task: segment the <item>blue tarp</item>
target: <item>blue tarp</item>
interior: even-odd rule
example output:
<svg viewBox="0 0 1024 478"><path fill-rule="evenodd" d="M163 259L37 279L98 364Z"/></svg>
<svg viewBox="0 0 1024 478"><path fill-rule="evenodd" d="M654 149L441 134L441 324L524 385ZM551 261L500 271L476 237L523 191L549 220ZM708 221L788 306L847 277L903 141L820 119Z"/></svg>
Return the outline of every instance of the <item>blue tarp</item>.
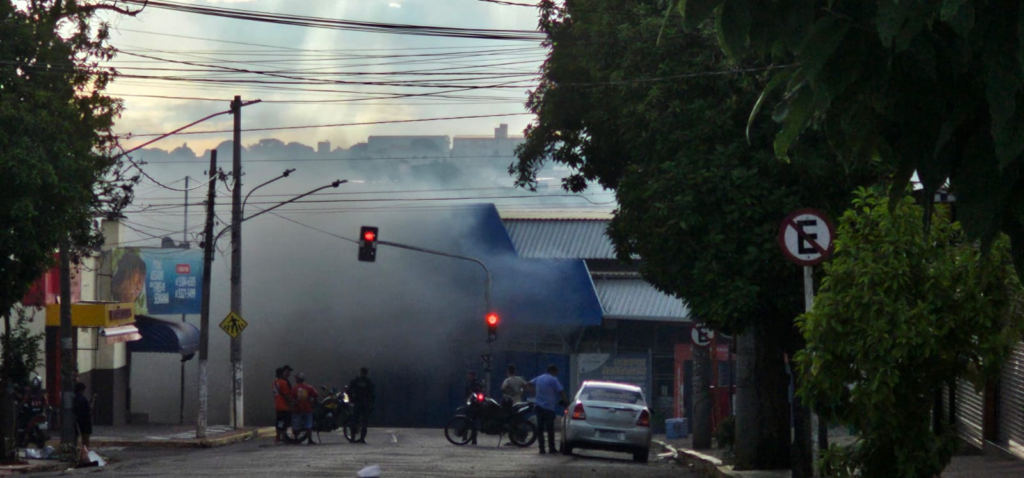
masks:
<svg viewBox="0 0 1024 478"><path fill-rule="evenodd" d="M143 338L139 340L130 342L127 345L129 352L171 353L181 354L184 360L188 360L199 349L200 331L194 326L187 323L164 320L142 315L137 315L135 325Z"/></svg>

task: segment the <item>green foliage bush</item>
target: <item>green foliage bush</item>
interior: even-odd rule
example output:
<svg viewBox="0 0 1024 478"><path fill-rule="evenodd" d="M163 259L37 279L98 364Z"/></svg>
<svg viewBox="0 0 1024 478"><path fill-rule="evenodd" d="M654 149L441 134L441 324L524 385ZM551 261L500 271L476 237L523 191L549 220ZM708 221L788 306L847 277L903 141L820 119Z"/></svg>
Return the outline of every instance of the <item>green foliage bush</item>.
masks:
<svg viewBox="0 0 1024 478"><path fill-rule="evenodd" d="M1012 347L1020 338L1023 292L1010 260L1009 243L1005 235L996 239L989 254L984 254L976 241L967 240L958 223L950 221L948 209L935 212L929 235L922 234L923 209L906 196L893 203L881 192L860 189L850 210L843 215L838 229L834 259L825 266L825 275L811 312L797 319L807 347L795 357L804 381L799 394L806 402L816 404L824 417L861 430L858 442L851 447L830 450L826 455L833 470L854 470L865 476L906 477L935 477L949 462L957 444L952 433L931 430L931 404L943 385L963 377L979 387L996 375Z"/></svg>

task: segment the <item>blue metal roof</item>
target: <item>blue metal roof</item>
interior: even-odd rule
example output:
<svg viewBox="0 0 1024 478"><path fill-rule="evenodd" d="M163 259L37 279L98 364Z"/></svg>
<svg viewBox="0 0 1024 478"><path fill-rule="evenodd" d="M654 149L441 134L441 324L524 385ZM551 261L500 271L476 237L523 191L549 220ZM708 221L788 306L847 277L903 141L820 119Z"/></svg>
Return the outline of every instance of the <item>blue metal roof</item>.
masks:
<svg viewBox="0 0 1024 478"><path fill-rule="evenodd" d="M494 205L487 204L462 210L476 224L462 236L464 252L468 255L480 258L492 272L493 307L507 320L518 322L559 326L589 326L600 325L602 318L602 310L584 261L576 259L533 259L523 258L518 255L510 237Z"/></svg>
<svg viewBox="0 0 1024 478"><path fill-rule="evenodd" d="M613 245L606 233L608 220L546 219L505 219L504 223L519 255L524 258L541 259L616 259Z"/></svg>

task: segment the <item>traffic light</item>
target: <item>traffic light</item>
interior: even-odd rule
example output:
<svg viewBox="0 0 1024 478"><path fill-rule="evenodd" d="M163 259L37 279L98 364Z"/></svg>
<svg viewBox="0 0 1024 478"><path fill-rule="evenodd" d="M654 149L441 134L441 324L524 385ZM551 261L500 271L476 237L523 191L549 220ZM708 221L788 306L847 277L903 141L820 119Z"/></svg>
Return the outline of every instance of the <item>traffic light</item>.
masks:
<svg viewBox="0 0 1024 478"><path fill-rule="evenodd" d="M360 233L358 260L366 262L374 262L376 255L378 236L378 228L371 226L362 226Z"/></svg>
<svg viewBox="0 0 1024 478"><path fill-rule="evenodd" d="M499 316L493 312L486 315L485 320L487 326L488 336L487 341L491 342L496 341L497 329L499 322Z"/></svg>

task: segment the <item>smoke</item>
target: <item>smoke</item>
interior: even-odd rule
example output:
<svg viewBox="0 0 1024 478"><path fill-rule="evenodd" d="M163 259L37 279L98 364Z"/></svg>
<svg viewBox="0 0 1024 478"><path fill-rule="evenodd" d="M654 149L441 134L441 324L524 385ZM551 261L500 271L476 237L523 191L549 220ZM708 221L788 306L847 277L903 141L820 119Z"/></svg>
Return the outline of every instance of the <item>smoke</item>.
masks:
<svg viewBox="0 0 1024 478"><path fill-rule="evenodd" d="M242 334L245 372L245 411L247 424L271 424L273 417L271 385L274 369L285 364L306 373L309 384L343 387L365 365L379 388L375 423L410 426L440 425L450 413L453 390L460 390L467 365L478 367L484 334L484 272L475 264L381 245L374 263L357 262L357 245L332 235L356 239L361 224L380 227L380 239L479 257L495 269L515 269L517 258L509 249L493 246L508 238L481 237L480 209L465 204L482 200L441 203L419 199L438 196L524 194L521 190L497 189L512 184L479 183L479 177L499 177L500 172L461 168L458 180L441 183L441 179L406 174L394 182L348 183L328 193L393 190L393 194L316 195L310 199L355 200L402 198L398 203L306 203L282 207L279 214L302 225L268 213L243 224L243 316L250 325ZM229 310L230 244L226 233L213 266L210 345L210 423L227 423L230 388L229 338L216 326ZM132 412L150 413L150 421L177 422L178 413L178 362L167 354L135 354L132 360ZM338 179L360 180L359 161L310 161L294 165L299 171L254 193L246 210L247 217L279 201ZM506 277L495 277L495 303L512 305L558 288L558 271L519 264L548 280L516 284ZM281 173L289 164L257 161L280 150L261 152L246 153L245 192ZM145 168L159 180L169 182L187 175L202 179L209 157L191 162L154 161ZM130 216L128 220L171 228L183 209L170 207L165 214ZM195 361L186 364L186 421L193 422L195 415ZM201 226L203 189L190 192L190 228ZM165 198L181 194L157 189L141 196L137 204L176 202ZM222 185L217 199L219 219L230 221L230 197ZM222 166L229 165L230 143L218 148ZM503 325L503 339L517 329ZM582 202L572 198L550 198L554 201ZM410 195L402 191L434 190ZM198 316L186 319L198 327Z"/></svg>

